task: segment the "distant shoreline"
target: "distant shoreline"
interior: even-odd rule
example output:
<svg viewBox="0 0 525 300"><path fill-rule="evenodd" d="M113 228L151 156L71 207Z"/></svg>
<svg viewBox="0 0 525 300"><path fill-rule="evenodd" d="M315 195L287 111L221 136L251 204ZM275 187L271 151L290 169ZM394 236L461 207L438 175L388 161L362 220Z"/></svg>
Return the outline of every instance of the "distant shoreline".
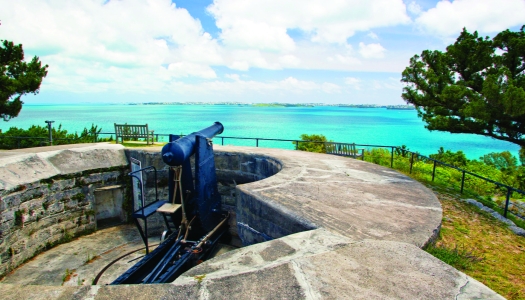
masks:
<svg viewBox="0 0 525 300"><path fill-rule="evenodd" d="M173 106L177 105L186 106L228 106L251 107L277 107L281 108L288 107L334 107L357 108L382 108L396 110L415 110L415 107L411 105L390 105L368 104L337 104L315 103L251 103L229 102L143 102L141 103L49 103L45 104L27 103L23 106L31 106L35 107L40 106L83 106L104 105L115 106L119 105L132 106L153 106L157 105L162 106Z"/></svg>
<svg viewBox="0 0 525 300"><path fill-rule="evenodd" d="M129 103L123 105L216 105L239 106L266 107L338 107L361 108L383 108L397 110L413 110L416 108L411 105L387 105L365 104L336 104L314 103L250 103L228 102L145 102L143 103Z"/></svg>

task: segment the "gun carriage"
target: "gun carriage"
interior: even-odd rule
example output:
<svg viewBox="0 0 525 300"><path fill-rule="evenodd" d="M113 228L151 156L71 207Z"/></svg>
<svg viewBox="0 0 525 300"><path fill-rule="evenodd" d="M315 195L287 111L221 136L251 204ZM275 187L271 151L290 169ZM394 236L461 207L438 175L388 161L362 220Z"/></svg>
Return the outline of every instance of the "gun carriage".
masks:
<svg viewBox="0 0 525 300"><path fill-rule="evenodd" d="M179 275L207 258L222 236L227 232L228 214L221 210L221 197L218 191L212 142L214 136L223 132L223 126L220 122L216 122L211 126L183 137L170 134L170 142L162 148L162 159L169 167L169 201L157 201L152 205L144 206L133 214L134 219L146 246L146 256L110 284L166 283L175 280ZM156 212L161 213L166 223L167 229L163 234L164 240L155 250L149 253L146 218ZM142 197L144 194L140 174L148 168L135 170L129 174L139 182ZM139 218L144 220L145 228L145 234L138 221ZM195 180L192 175L192 168L191 157L194 157L194 164Z"/></svg>

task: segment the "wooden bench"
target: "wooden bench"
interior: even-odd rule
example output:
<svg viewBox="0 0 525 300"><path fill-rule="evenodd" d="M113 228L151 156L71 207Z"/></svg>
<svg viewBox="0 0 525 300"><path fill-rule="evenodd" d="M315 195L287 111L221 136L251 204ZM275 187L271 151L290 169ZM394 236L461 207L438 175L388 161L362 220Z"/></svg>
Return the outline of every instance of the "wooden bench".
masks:
<svg viewBox="0 0 525 300"><path fill-rule="evenodd" d="M326 152L328 154L332 154L340 156L344 156L356 158L361 157L361 159L364 159L364 149L357 149L355 143L347 144L348 143L343 143L325 142ZM361 153L358 152L361 151Z"/></svg>
<svg viewBox="0 0 525 300"><path fill-rule="evenodd" d="M120 137L122 144L124 141L124 139L132 139L145 138L148 146L151 138L152 145L154 142L154 131L148 129L148 124L142 125L138 125L118 124L114 124L115 127L116 143L118 143Z"/></svg>

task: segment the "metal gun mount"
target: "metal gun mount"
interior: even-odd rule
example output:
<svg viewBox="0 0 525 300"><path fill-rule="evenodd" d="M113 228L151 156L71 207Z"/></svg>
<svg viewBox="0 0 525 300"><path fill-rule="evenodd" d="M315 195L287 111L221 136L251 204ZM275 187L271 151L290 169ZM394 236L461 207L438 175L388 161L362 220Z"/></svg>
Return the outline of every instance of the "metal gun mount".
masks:
<svg viewBox="0 0 525 300"><path fill-rule="evenodd" d="M221 210L221 198L218 191L212 142L214 136L223 132L224 127L220 122L216 122L211 126L183 137L170 134L170 142L162 148L162 159L169 167L169 201L156 201L164 204L157 209L165 218L169 216L176 229L172 231L168 223L167 237L160 245L131 268L110 284L164 283L173 281L181 274L201 261L206 259L223 234L227 232L227 220L229 216ZM195 181L193 181L191 159L194 154ZM147 246L147 236L144 241Z"/></svg>

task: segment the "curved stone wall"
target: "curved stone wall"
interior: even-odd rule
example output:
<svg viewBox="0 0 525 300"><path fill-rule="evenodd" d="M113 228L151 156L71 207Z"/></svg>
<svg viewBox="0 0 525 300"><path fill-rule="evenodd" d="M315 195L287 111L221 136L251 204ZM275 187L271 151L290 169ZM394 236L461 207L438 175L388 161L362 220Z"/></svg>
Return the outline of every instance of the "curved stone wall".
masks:
<svg viewBox="0 0 525 300"><path fill-rule="evenodd" d="M60 146L0 152L0 277L35 255L60 243L66 242L73 238L96 230L96 195L100 188L122 186L124 172L128 164L123 154L123 147L119 145L96 144L89 146Z"/></svg>

